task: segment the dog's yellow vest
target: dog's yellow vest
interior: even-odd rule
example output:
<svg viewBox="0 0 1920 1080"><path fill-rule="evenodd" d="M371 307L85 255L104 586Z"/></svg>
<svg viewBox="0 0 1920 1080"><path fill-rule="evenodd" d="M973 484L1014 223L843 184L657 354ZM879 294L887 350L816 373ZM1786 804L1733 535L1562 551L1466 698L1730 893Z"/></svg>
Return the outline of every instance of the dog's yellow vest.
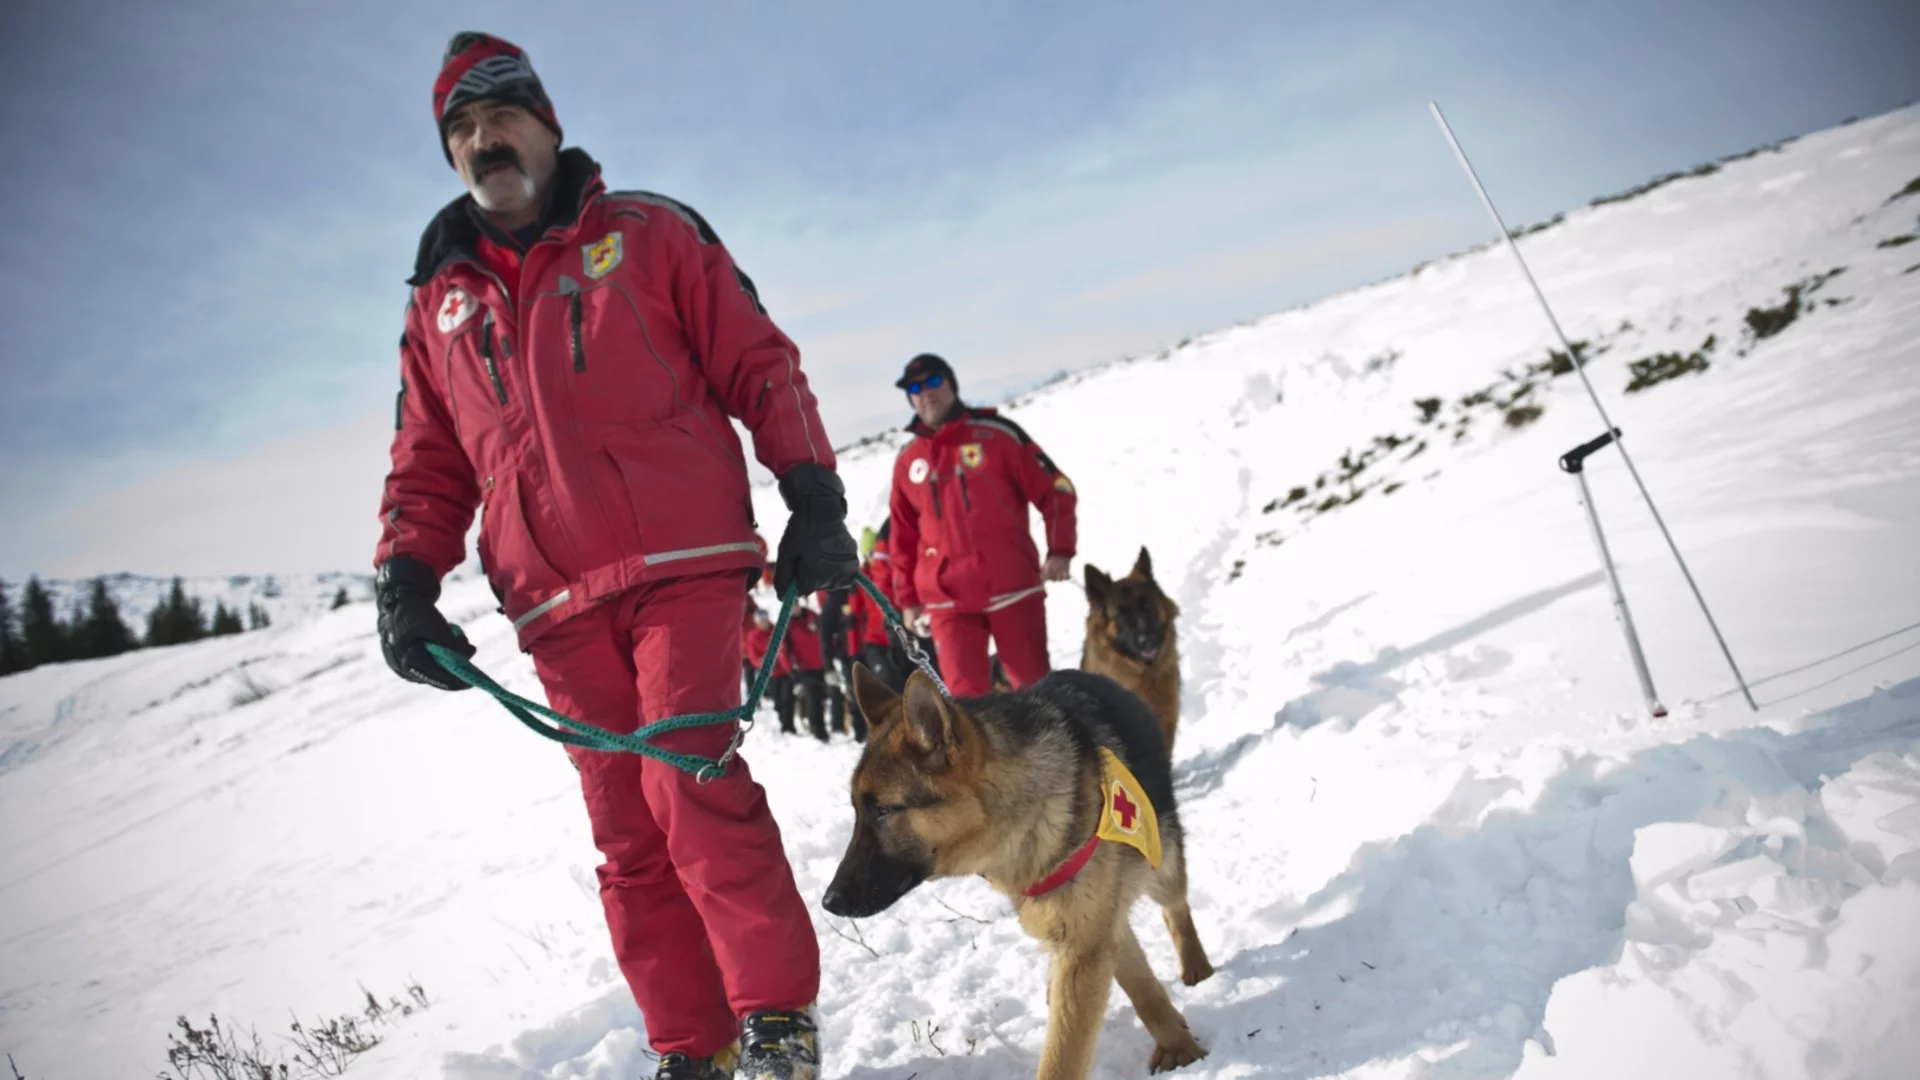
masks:
<svg viewBox="0 0 1920 1080"><path fill-rule="evenodd" d="M1104 798L1102 812L1096 835L1101 839L1134 847L1144 855L1152 867L1159 868L1162 855L1160 837L1155 810L1138 781L1117 756L1105 747L1099 747Z"/></svg>
<svg viewBox="0 0 1920 1080"><path fill-rule="evenodd" d="M1024 889L1023 894L1028 897L1039 897L1070 882L1088 862L1101 841L1124 844L1140 851L1152 867L1159 868L1162 852L1156 812L1140 784L1119 758L1105 747L1099 747L1103 800L1102 809L1095 833L1048 876Z"/></svg>

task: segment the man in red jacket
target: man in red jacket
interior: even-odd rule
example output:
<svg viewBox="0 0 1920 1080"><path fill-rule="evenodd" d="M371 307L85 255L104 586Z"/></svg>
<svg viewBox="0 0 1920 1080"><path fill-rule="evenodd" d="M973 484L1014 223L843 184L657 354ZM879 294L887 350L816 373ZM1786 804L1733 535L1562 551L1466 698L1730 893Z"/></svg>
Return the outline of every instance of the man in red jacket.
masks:
<svg viewBox="0 0 1920 1080"><path fill-rule="evenodd" d="M729 420L740 419L793 513L776 555L776 586L808 592L846 585L859 564L833 455L794 345L767 316L750 281L697 212L660 194L608 191L584 151L565 149L553 106L522 50L487 34L461 33L450 42L431 98L444 152L468 192L442 210L422 235L400 348L402 380L376 560L380 639L387 662L404 678L449 690L464 689L425 650L428 642L473 654L436 609L441 577L464 559L464 534L480 509L479 560L556 709L621 733L667 716L737 707L743 592L761 574L744 453ZM813 1080L819 1072L812 1008L820 982L817 942L763 792L739 757L711 784L642 755L573 750L596 843L606 858L598 873L615 955L640 1006L663 1079ZM669 750L719 757L735 733L731 724L673 732L657 741Z"/></svg>
<svg viewBox="0 0 1920 1080"><path fill-rule="evenodd" d="M796 709L804 709L809 732L822 743L830 740L826 722L827 686L825 676L826 657L820 617L809 605L797 604L790 619L787 638L791 651Z"/></svg>
<svg viewBox="0 0 1920 1080"><path fill-rule="evenodd" d="M1050 670L1046 636L1044 580L1068 580L1075 544L1076 492L1071 482L1019 426L990 409L969 407L960 401L953 369L944 359L931 353L914 356L895 385L906 391L917 416L907 429L915 436L896 459L890 500L891 550L896 600L909 627L925 635L928 622L944 679L956 697L979 695L990 691L989 637L997 649L1011 684L1018 689L1039 679ZM1045 522L1048 550L1044 566L1032 541L1028 505L1038 508Z"/></svg>
<svg viewBox="0 0 1920 1080"><path fill-rule="evenodd" d="M792 666L793 644L790 632L782 641L770 672L766 693L775 711L782 733L794 734L794 701ZM746 648L754 672L764 663L771 646L775 625L771 616L756 607L753 612L753 626L747 631ZM754 705L757 711L760 703L756 701Z"/></svg>

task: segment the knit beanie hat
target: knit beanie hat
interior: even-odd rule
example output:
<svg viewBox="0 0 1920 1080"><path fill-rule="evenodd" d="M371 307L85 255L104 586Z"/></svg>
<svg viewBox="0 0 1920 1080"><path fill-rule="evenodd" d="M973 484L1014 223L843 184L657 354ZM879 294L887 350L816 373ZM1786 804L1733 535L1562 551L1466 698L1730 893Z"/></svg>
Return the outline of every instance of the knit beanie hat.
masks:
<svg viewBox="0 0 1920 1080"><path fill-rule="evenodd" d="M476 100L495 99L521 104L560 138L563 134L551 103L525 52L511 43L484 33L467 31L456 34L449 42L433 92L434 117L440 132L442 148L452 162L446 150L446 120L462 106Z"/></svg>

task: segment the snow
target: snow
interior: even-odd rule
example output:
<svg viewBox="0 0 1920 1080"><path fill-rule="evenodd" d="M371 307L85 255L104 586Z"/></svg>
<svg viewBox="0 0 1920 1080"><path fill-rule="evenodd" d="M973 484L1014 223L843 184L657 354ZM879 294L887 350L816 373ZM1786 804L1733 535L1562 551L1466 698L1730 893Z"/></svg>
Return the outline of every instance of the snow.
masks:
<svg viewBox="0 0 1920 1080"><path fill-rule="evenodd" d="M1173 997L1212 1056L1180 1074L1197 1077L1896 1077L1920 1054L1920 527L1920 278L1904 249L1876 245L1914 228L1920 197L1889 199L1920 174L1920 108L1820 133L1622 201L1579 210L1520 242L1570 335L1594 343L1588 368L1764 707L1750 713L1615 450L1594 457L1588 471L1668 716L1643 707L1575 489L1555 458L1601 428L1575 377L1525 377L1555 342L1506 252L1491 247L1141 360L1077 374L1032 393L1010 410L1077 482L1085 561L1123 571L1143 543L1180 606L1186 693L1176 764L1198 926L1219 973ZM612 963L593 882L596 859L567 760L478 695L446 695L395 680L380 662L369 604L280 617L265 631L22 673L0 689L0 1044L30 1077L154 1075L175 1016L218 1014L282 1043L288 1019L339 1015L419 981L432 1007L376 1027L385 1040L351 1066L363 1078L626 1078L649 1072L642 1022ZM975 880L931 883L879 917L849 925L816 907L851 828L845 788L856 748L780 737L764 725L747 741L822 941L826 1075L851 1080L1030 1076L1046 1029L1044 965L1000 898ZM479 664L518 693L540 692L483 582L457 576L443 603L480 646ZM1117 993L1099 1045L1096 1077L1140 1076L1151 1042ZM843 456L856 525L880 520L894 439ZM1697 349L1713 334L1710 369L1625 396L1629 360ZM1793 326L1756 340L1743 316L1838 266ZM1049 590L1055 662L1077 657L1085 599L1066 583ZM1176 968L1157 915L1143 906L1135 924L1163 978ZM1536 423L1507 428L1498 405L1543 405ZM775 493L756 494L768 536L782 523ZM1424 424L1414 400L1442 403Z"/></svg>

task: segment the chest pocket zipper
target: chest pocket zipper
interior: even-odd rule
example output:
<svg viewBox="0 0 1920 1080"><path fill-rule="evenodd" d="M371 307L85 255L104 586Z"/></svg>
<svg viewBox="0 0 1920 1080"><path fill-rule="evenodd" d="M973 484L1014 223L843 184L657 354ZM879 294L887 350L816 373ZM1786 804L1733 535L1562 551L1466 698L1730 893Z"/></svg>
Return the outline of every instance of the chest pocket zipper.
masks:
<svg viewBox="0 0 1920 1080"><path fill-rule="evenodd" d="M583 336L583 304L581 291L577 281L563 274L559 281L559 291L567 297L569 308L570 345L574 371L581 374L586 370L586 359Z"/></svg>
<svg viewBox="0 0 1920 1080"><path fill-rule="evenodd" d="M493 335L494 321L490 310L485 314L480 330L481 337L479 349L483 363L499 403L504 406L508 401L507 396L494 355Z"/></svg>

